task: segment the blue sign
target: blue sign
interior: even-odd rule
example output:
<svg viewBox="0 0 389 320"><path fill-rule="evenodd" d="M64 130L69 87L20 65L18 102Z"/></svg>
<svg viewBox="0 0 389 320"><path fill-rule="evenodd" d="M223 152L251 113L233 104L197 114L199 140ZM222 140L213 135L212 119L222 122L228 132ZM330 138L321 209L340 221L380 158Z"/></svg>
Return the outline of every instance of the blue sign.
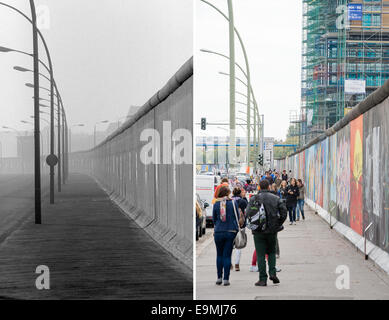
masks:
<svg viewBox="0 0 389 320"><path fill-rule="evenodd" d="M363 13L362 12L362 4L348 4L348 20L351 21L362 21L362 17Z"/></svg>

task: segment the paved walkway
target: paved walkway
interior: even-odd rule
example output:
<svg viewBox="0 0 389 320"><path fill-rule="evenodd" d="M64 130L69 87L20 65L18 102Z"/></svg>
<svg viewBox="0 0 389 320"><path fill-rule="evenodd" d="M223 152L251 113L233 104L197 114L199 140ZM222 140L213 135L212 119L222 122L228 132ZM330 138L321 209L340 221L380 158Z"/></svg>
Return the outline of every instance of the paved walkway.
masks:
<svg viewBox="0 0 389 320"><path fill-rule="evenodd" d="M0 244L13 230L17 229L29 213L29 208L34 207L34 176L31 174L0 174ZM47 175L42 175L42 193L43 197L48 194L49 179Z"/></svg>
<svg viewBox="0 0 389 320"><path fill-rule="evenodd" d="M273 299L389 299L389 276L373 265L372 261L365 261L363 255L357 252L354 246L326 224L321 218L306 207L306 221L297 221L297 225L290 226L288 220L285 223L285 230L278 234L281 254L281 258L277 260L277 264L282 270L278 275L281 282L278 286L268 280L268 287L255 287L254 283L258 280L258 273L249 272L254 245L251 232L248 230L248 246L243 249L239 272L233 270L230 277L231 287L215 286L216 276L216 251L212 235L214 230L208 229L207 239L203 239L197 245L197 281L196 295L198 299L212 300L217 299L225 300L230 299L262 300ZM338 265L347 265L350 271L350 289L337 290L335 283L340 274L335 273ZM233 264L235 255L233 251Z"/></svg>
<svg viewBox="0 0 389 320"><path fill-rule="evenodd" d="M43 225L33 224L33 211L29 209L31 218L0 243L0 298L25 299L192 299L192 279L191 272L163 249L131 220L121 212L91 178L83 175L70 175L69 184L64 186L63 191L54 205L43 204ZM38 265L47 265L50 270L50 290L36 290L35 281L38 276L35 272Z"/></svg>

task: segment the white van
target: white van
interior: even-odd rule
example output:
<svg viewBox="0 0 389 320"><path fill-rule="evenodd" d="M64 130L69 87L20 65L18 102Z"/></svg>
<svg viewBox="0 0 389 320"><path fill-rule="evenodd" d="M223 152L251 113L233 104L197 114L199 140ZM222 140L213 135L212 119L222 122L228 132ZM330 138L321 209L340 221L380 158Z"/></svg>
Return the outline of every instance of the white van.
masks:
<svg viewBox="0 0 389 320"><path fill-rule="evenodd" d="M207 225L212 225L212 217L213 207L212 202L214 194L215 186L215 176L207 175L197 175L196 178L196 192L199 196L202 201L204 201L210 205L207 209Z"/></svg>

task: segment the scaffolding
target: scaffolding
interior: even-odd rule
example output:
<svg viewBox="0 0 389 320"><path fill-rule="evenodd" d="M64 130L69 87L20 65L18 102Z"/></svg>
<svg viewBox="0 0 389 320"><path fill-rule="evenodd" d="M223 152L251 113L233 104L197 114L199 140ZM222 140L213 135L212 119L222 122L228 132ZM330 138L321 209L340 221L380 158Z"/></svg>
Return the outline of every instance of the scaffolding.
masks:
<svg viewBox="0 0 389 320"><path fill-rule="evenodd" d="M301 146L330 127L344 116L344 110L353 107L385 82L389 77L389 0L354 1L350 0L303 0L303 23L302 62L301 113L298 119L291 120L291 126L299 124L299 145ZM353 93L345 92L345 85L348 80L359 80L364 81L365 88L364 92ZM348 20L347 9L350 4L362 4L362 20Z"/></svg>

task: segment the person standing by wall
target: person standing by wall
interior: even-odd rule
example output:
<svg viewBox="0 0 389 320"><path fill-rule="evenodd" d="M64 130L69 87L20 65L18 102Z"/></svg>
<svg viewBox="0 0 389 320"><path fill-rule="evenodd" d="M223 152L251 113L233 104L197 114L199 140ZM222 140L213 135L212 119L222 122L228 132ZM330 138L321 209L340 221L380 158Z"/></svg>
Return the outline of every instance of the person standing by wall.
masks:
<svg viewBox="0 0 389 320"><path fill-rule="evenodd" d="M297 198L299 195L299 189L296 183L296 179L292 178L288 187L287 185L286 192L286 206L289 213L290 226L291 225L296 224L296 214Z"/></svg>
<svg viewBox="0 0 389 320"><path fill-rule="evenodd" d="M300 178L297 181L297 185L299 189L299 195L297 198L297 221L301 220L300 219L300 211L301 213L302 219L305 220L304 209L305 200L304 202L305 196L305 186Z"/></svg>

